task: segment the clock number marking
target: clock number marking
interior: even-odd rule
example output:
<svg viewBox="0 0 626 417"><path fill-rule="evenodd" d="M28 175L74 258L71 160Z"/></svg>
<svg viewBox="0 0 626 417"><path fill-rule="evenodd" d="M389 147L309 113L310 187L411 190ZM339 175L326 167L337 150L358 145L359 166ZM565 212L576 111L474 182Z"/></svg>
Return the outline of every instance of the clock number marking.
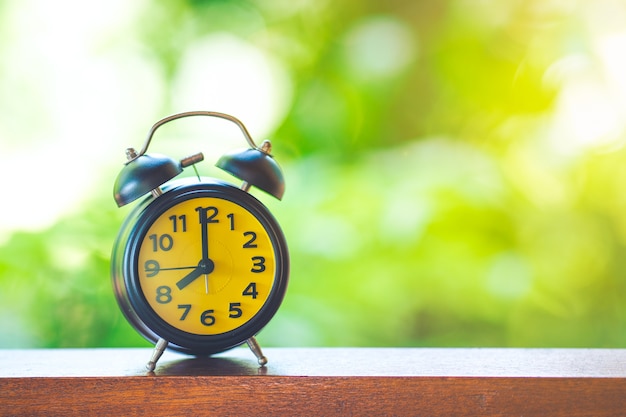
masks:
<svg viewBox="0 0 626 417"><path fill-rule="evenodd" d="M184 214L179 216L173 215L169 217L169 220L172 221L172 227L173 233L179 232L178 231L178 225L180 221L180 223L182 232L186 232L187 227L186 226L186 214L185 216Z"/></svg>
<svg viewBox="0 0 626 417"><path fill-rule="evenodd" d="M258 294L257 288L256 286L256 282L251 282L244 290L242 293L243 296L250 296L254 299L256 299Z"/></svg>
<svg viewBox="0 0 626 417"><path fill-rule="evenodd" d="M174 242L172 236L168 234L164 234L159 237L156 233L148 236L152 243L153 252L157 252L159 249L163 251L168 251L172 249Z"/></svg>
<svg viewBox="0 0 626 417"><path fill-rule="evenodd" d="M232 318L238 318L242 316L243 312L241 308L240 309L241 303L239 302L234 302L229 304L229 317Z"/></svg>
<svg viewBox="0 0 626 417"><path fill-rule="evenodd" d="M264 272L266 268L265 265L265 258L262 256L255 256L250 259L253 261L253 267L250 271L254 273L259 273Z"/></svg>
<svg viewBox="0 0 626 417"><path fill-rule="evenodd" d="M230 229L231 231L235 230L234 218L234 214L232 213L231 213L227 215L228 220L229 218L230 224Z"/></svg>
<svg viewBox="0 0 626 417"><path fill-rule="evenodd" d="M257 237L256 233L252 231L248 231L243 233L243 235L247 237L248 236L250 237L248 241L244 243L243 248L256 248L259 246L258 245L254 243Z"/></svg>
<svg viewBox="0 0 626 417"><path fill-rule="evenodd" d="M200 224L211 223L219 223L219 220L214 218L218 215L218 211L217 207L210 206L208 207L198 207L195 209L199 214L199 220Z"/></svg>
<svg viewBox="0 0 626 417"><path fill-rule="evenodd" d="M179 308L177 309L182 309L184 310L179 320L185 320L192 306L191 304L181 304L177 306Z"/></svg>
<svg viewBox="0 0 626 417"><path fill-rule="evenodd" d="M216 320L214 316L213 317L214 311L213 309L210 309L203 312L200 318L201 323L206 326L210 326L214 324Z"/></svg>
<svg viewBox="0 0 626 417"><path fill-rule="evenodd" d="M172 301L171 288L167 286L159 286L156 290L156 301L161 304L166 304Z"/></svg>
<svg viewBox="0 0 626 417"><path fill-rule="evenodd" d="M155 260L147 260L144 265L145 270L147 278L156 276L159 272L160 271L160 267L159 263Z"/></svg>

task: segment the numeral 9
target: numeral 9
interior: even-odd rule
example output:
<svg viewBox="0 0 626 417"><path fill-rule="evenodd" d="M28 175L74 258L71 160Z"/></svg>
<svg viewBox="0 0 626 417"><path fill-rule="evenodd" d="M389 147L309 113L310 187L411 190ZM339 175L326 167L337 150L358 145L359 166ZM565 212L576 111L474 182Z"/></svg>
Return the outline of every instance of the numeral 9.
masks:
<svg viewBox="0 0 626 417"><path fill-rule="evenodd" d="M160 271L160 266L158 262L154 260L149 260L145 262L144 266L147 278L148 277L153 277L157 275Z"/></svg>

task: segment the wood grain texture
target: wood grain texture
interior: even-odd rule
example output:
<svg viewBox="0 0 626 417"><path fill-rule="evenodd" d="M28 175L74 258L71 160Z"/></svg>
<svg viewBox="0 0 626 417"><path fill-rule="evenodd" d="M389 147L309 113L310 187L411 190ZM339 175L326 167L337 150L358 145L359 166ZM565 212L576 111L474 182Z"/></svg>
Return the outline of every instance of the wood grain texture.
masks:
<svg viewBox="0 0 626 417"><path fill-rule="evenodd" d="M265 349L271 363L260 369L247 349L236 349L214 358L190 358L167 352L153 374L142 369L150 353L148 349L66 349L60 350L0 350L0 415L257 415L324 416L329 415L480 416L615 416L624 415L626 408L626 350L561 349Z"/></svg>

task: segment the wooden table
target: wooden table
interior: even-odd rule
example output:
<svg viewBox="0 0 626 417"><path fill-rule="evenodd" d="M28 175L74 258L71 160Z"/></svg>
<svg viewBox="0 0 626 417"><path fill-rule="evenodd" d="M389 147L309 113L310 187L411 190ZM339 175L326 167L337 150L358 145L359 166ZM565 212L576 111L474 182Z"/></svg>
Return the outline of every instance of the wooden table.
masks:
<svg viewBox="0 0 626 417"><path fill-rule="evenodd" d="M96 349L0 350L0 415L87 415L116 416L149 415L227 415L302 416L353 415L462 416L469 415L492 416L514 415L519 416L626 416L626 349L460 349L398 348L265 348L269 364L259 368L254 357L247 349L238 348L212 358L192 358L169 352L164 353L153 374L143 368L151 353L150 349Z"/></svg>

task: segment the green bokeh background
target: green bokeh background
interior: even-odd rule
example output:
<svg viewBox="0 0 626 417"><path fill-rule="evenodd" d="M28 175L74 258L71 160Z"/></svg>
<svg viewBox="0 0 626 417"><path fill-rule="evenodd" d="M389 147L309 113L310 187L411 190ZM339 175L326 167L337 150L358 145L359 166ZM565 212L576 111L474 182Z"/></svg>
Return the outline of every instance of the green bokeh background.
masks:
<svg viewBox="0 0 626 417"><path fill-rule="evenodd" d="M289 242L292 266L289 290L277 317L258 335L263 346L447 346L626 347L626 171L625 128L626 102L626 5L618 1L325 1L165 0L87 5L77 1L54 2L5 0L0 6L0 172L5 180L0 243L0 348L35 347L146 346L146 342L124 320L115 302L109 276L110 249L129 207L117 209L110 192L128 146L139 147L152 123L168 114L191 110L224 111L242 119L257 140L270 138L288 185L282 203L255 192L277 217ZM219 176L210 155L246 145L213 124L196 124L188 131L182 121L155 140L156 150L179 158L201 150L209 156L200 168L203 175ZM231 87L224 93L205 85ZM230 61L238 71L221 70Z"/></svg>

